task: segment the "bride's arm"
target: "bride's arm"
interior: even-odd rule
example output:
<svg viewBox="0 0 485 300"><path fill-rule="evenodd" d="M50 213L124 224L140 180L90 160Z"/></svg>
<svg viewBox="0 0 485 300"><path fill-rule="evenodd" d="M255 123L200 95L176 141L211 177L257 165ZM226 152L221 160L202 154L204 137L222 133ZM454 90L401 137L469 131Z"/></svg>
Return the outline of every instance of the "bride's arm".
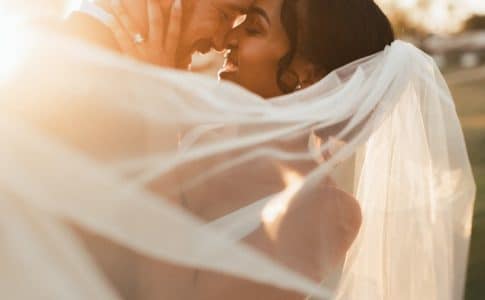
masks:
<svg viewBox="0 0 485 300"><path fill-rule="evenodd" d="M361 225L361 210L357 199L324 180L314 185L306 187L291 200L287 210L274 219L263 221L263 226L246 238L245 242L279 262L317 282L324 281L343 260L346 254L356 237ZM200 299L230 299L237 300L249 299L302 300L305 296L291 291L287 291L255 283L250 281L211 272L200 272L196 286L196 293Z"/></svg>

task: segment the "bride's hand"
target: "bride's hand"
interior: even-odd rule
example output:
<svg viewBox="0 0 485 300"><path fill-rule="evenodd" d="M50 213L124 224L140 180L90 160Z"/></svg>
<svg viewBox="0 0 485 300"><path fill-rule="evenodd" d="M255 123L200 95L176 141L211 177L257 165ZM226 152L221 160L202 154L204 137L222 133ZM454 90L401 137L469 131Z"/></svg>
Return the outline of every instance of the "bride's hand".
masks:
<svg viewBox="0 0 485 300"><path fill-rule="evenodd" d="M115 12L115 17L110 26L123 52L135 58L157 65L167 67L176 67L176 53L181 30L182 12L182 7L181 0L173 0L168 16L164 16L161 4L161 0L147 0L148 20L149 24L147 37L143 37L128 14L126 12L119 0L111 1L112 10ZM168 27L165 31L164 24L168 24ZM167 23L165 17L169 18Z"/></svg>

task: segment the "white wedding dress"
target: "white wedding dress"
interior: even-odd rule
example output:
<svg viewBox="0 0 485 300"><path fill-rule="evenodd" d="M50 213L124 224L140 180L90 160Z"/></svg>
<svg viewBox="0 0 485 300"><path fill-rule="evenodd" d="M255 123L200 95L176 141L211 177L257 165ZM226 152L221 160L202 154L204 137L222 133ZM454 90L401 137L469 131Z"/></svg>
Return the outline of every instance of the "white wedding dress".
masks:
<svg viewBox="0 0 485 300"><path fill-rule="evenodd" d="M1 57L11 67L0 76L0 298L6 299L121 299L121 291L103 273L102 266L69 223L155 261L228 275L322 299L450 300L462 299L475 191L475 187L462 134L451 95L432 59L412 45L397 40L382 52L339 69L309 88L268 102L235 85L194 74L148 66L66 38L26 29L11 46L15 58ZM356 199L363 216L355 239L345 235L354 220L347 209L333 209L347 203L318 194L322 182L330 180L337 191L344 191ZM287 255L272 256L245 239L262 228L284 249L297 249ZM309 258L291 253L318 253L322 261L331 261L333 267L317 278L301 271ZM101 253L118 264L116 253ZM287 237L288 232L301 232Z"/></svg>

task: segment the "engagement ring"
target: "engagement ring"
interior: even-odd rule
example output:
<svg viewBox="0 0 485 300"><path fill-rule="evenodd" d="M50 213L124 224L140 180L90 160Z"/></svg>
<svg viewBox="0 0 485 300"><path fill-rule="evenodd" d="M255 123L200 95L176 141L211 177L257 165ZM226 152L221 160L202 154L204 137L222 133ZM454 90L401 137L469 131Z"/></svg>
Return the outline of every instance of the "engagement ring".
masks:
<svg viewBox="0 0 485 300"><path fill-rule="evenodd" d="M138 45L143 43L145 41L144 37L139 33L135 33L137 34L134 34L133 38L133 42Z"/></svg>

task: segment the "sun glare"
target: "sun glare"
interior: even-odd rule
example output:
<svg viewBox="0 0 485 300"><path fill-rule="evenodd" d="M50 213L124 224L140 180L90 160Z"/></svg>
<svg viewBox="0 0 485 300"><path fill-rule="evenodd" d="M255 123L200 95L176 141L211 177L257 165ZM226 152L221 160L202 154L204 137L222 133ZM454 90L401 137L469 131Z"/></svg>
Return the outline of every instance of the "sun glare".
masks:
<svg viewBox="0 0 485 300"><path fill-rule="evenodd" d="M15 0L0 1L0 80L4 80L5 78L10 76L17 65L21 60L22 54L27 54L26 47L27 35L25 30L19 29L23 23L30 18L35 17L46 17L50 16L59 17L66 14L74 8L80 5L81 0L52 0L48 1L30 0L25 0L21 1Z"/></svg>
<svg viewBox="0 0 485 300"><path fill-rule="evenodd" d="M450 33L457 32L461 29L464 22L471 16L475 14L485 14L485 1L481 0L375 0L388 13L392 14L396 12L404 14L411 23L431 33Z"/></svg>
<svg viewBox="0 0 485 300"><path fill-rule="evenodd" d="M282 178L285 183L286 188L268 203L264 208L262 212L262 220L266 230L270 236L275 240L277 233L274 226L272 226L275 221L286 212L290 204L290 201L293 197L301 188L305 179L298 173L294 171L288 169L282 168Z"/></svg>
<svg viewBox="0 0 485 300"><path fill-rule="evenodd" d="M402 0L397 3L398 7L404 8L408 8L413 7L417 4L417 0Z"/></svg>
<svg viewBox="0 0 485 300"><path fill-rule="evenodd" d="M3 15L0 10L0 80L2 81L10 76L18 63L21 57L24 50L24 36L21 31L14 29L18 27L19 20L15 18Z"/></svg>

